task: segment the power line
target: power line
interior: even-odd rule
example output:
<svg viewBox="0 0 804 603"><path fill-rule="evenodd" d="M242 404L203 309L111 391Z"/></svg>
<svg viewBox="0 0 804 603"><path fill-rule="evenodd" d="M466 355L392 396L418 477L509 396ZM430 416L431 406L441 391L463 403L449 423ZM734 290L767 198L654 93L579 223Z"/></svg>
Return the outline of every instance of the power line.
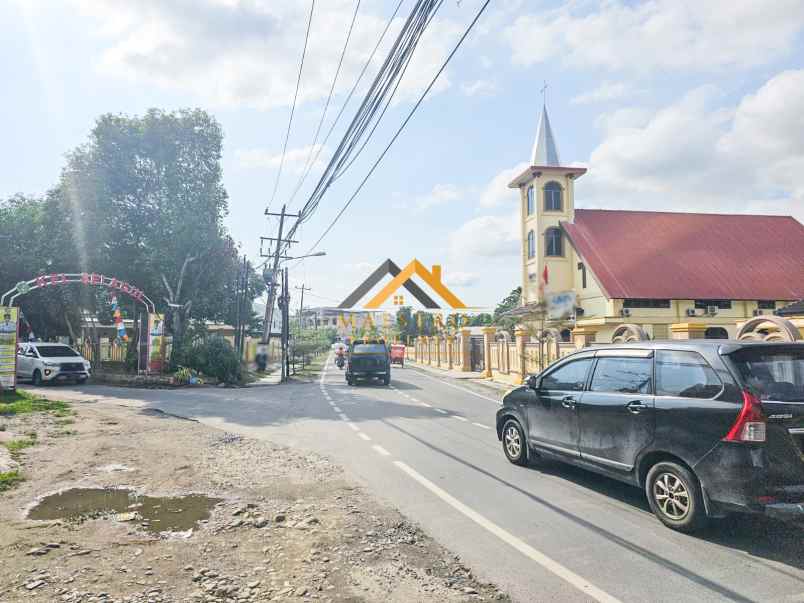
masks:
<svg viewBox="0 0 804 603"><path fill-rule="evenodd" d="M311 5L309 14L302 55L299 67L291 111L281 156L280 163L272 195L265 213L267 213L275 198L281 177L290 134L297 101L306 53L309 37L315 4L315 0L311 0Z"/></svg>
<svg viewBox="0 0 804 603"><path fill-rule="evenodd" d="M357 188L316 242L306 253L312 253L334 226L359 193L404 129L435 83L465 40L492 0L486 0L441 66L413 107L401 125L360 183ZM296 265L304 261L302 258Z"/></svg>
<svg viewBox="0 0 804 603"><path fill-rule="evenodd" d="M358 13L361 2L361 0L357 0L352 18L347 33L346 39L343 46L335 73L321 117L316 129L312 143L303 169L303 173L287 205L291 205L298 191L301 187L307 176L314 162L311 163L311 159L315 150L315 146L325 119L343 63L347 48L351 37ZM318 155L316 152L316 160Z"/></svg>
<svg viewBox="0 0 804 603"><path fill-rule="evenodd" d="M342 173L344 165L350 158L354 150L361 141L365 133L371 126L380 108L396 87L403 71L425 29L442 4L444 0L418 0L407 19L393 45L336 151L326 168L310 197L301 210L301 221L307 220L317 208L318 204L338 173ZM299 222L290 229L292 234Z"/></svg>

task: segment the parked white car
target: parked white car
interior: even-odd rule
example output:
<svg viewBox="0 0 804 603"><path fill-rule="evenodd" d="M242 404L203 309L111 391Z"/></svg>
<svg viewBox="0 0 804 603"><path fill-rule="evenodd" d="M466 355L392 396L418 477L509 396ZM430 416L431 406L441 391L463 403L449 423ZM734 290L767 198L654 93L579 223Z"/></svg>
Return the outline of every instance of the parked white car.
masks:
<svg viewBox="0 0 804 603"><path fill-rule="evenodd" d="M52 382L70 380L83 384L89 377L91 373L91 364L78 352L67 345L55 343L40 343L23 343L18 346L17 355L17 380L29 380L35 385L40 385L46 382Z"/></svg>

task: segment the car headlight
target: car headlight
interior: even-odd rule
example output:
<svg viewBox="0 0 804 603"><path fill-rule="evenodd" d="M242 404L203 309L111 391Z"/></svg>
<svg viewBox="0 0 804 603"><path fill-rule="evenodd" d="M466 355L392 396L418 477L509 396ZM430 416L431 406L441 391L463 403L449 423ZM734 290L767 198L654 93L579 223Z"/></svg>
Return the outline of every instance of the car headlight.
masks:
<svg viewBox="0 0 804 603"><path fill-rule="evenodd" d="M84 364L85 368L86 371L90 371L91 367L91 364L89 362L85 362Z"/></svg>
<svg viewBox="0 0 804 603"><path fill-rule="evenodd" d="M43 364L44 366L51 367L55 367L59 366L59 364L54 362L52 362L44 361Z"/></svg>

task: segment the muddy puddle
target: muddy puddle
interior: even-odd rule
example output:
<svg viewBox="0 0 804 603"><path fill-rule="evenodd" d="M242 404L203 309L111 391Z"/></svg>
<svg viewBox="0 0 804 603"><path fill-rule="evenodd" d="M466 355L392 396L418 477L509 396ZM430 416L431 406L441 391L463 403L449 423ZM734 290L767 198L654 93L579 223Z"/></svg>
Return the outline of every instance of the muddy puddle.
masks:
<svg viewBox="0 0 804 603"><path fill-rule="evenodd" d="M127 523L152 533L169 532L185 532L196 527L199 521L209 518L211 509L221 500L200 495L191 495L176 497L153 497L140 495L133 491L124 489L101 489L75 488L45 497L29 511L28 518L34 520L62 520L79 523L87 519L108 519Z"/></svg>

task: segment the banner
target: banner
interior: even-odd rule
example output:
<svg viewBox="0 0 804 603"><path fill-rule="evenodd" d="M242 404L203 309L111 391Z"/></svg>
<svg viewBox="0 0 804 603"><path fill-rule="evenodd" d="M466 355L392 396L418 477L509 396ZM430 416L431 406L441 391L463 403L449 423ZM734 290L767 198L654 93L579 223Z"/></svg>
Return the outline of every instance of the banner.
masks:
<svg viewBox="0 0 804 603"><path fill-rule="evenodd" d="M568 292L552 293L548 293L545 297L547 305L547 316L548 320L560 320L565 319L573 315L575 311L576 301L576 296L575 292L569 291Z"/></svg>
<svg viewBox="0 0 804 603"><path fill-rule="evenodd" d="M18 308L0 306L0 389L15 389L16 385L17 338L18 330Z"/></svg>
<svg viewBox="0 0 804 603"><path fill-rule="evenodd" d="M155 313L149 313L148 318L148 371L151 372L161 373L163 369L164 351L164 345L165 341L164 334L164 315Z"/></svg>

